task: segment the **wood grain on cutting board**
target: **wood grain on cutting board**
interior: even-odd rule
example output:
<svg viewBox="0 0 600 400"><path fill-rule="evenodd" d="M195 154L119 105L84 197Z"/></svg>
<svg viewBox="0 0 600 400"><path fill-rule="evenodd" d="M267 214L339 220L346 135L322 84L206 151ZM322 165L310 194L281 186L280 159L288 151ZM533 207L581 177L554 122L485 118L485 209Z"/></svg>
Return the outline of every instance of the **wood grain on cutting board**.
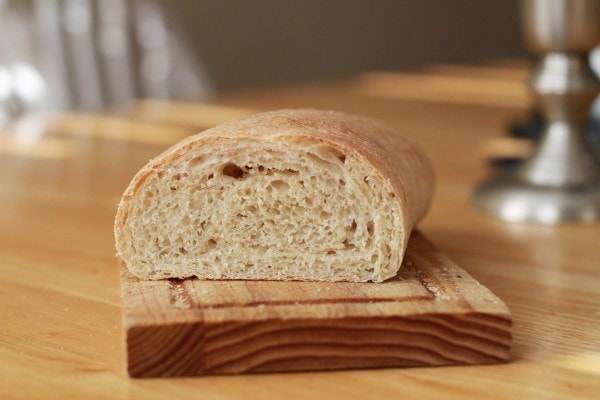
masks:
<svg viewBox="0 0 600 400"><path fill-rule="evenodd" d="M258 281L206 281L195 279L152 281L139 280L123 268L122 289L129 372L132 376L185 376L202 374L411 366L426 366L497 363L508 360L511 340L511 321L508 309L498 298L450 260L419 233L414 233L410 240L406 258L398 276L383 283L345 283Z"/></svg>

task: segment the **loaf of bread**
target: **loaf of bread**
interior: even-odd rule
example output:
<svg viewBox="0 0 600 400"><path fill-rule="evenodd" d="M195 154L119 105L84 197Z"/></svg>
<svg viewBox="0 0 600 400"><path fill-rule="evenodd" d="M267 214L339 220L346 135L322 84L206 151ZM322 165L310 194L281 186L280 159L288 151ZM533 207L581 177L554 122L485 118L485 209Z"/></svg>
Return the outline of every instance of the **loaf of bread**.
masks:
<svg viewBox="0 0 600 400"><path fill-rule="evenodd" d="M433 174L430 162L413 142L401 137L393 128L369 119L332 111L302 110L283 110L256 114L223 124L182 141L152 160L135 176L122 197L115 221L116 249L133 275L146 279L198 277L204 279L241 279L379 282L394 276L399 269L411 230L429 207L433 186Z"/></svg>

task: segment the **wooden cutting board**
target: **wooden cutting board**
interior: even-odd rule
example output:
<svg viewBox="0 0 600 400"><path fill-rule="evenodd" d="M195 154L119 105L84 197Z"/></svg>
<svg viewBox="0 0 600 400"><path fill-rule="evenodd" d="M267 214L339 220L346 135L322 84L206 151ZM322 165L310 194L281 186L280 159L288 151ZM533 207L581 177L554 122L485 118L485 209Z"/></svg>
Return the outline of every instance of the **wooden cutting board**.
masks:
<svg viewBox="0 0 600 400"><path fill-rule="evenodd" d="M508 361L511 342L511 317L508 309L502 301L439 251L419 232L412 234L403 265L397 277L383 283L340 283L249 281L204 281L196 279L153 281L140 281L123 267L121 281L128 370L132 377L189 376L208 374L385 367L432 366L499 363Z"/></svg>

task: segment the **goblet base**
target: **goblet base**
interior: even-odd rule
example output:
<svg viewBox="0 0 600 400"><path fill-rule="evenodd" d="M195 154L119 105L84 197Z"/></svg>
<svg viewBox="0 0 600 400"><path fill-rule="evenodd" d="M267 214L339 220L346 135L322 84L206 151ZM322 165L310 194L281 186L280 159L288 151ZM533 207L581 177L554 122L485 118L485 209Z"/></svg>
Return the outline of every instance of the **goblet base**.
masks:
<svg viewBox="0 0 600 400"><path fill-rule="evenodd" d="M506 221L515 222L530 222L549 225L567 221L580 222L594 222L600 220L600 181L592 182L583 185L563 187L543 186L533 184L522 180L513 172L505 172L490 179L477 187L472 197L472 202L475 207L483 211L494 215Z"/></svg>

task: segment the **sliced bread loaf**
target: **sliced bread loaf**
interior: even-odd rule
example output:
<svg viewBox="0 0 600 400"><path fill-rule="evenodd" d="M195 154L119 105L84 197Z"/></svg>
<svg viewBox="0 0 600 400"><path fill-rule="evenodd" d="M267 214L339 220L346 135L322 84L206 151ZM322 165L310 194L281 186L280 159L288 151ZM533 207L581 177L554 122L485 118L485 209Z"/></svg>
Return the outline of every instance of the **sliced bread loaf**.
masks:
<svg viewBox="0 0 600 400"><path fill-rule="evenodd" d="M116 249L133 274L146 279L197 277L207 279L248 279L380 282L395 275L399 269L411 230L428 209L433 189L433 176L431 164L414 143L401 137L393 128L374 121L338 112L310 110L282 110L254 115L223 124L182 141L149 162L134 178L122 197L115 221Z"/></svg>

